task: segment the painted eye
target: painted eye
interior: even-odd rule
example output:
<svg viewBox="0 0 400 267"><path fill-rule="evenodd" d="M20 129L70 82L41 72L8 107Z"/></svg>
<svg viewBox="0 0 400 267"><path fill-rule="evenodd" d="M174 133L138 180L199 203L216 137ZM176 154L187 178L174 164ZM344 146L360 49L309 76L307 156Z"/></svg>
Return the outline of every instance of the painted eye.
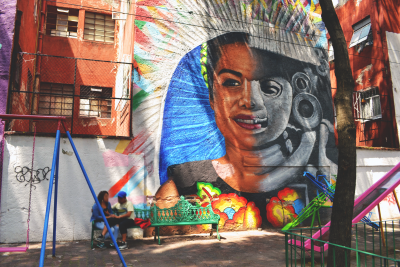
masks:
<svg viewBox="0 0 400 267"><path fill-rule="evenodd" d="M236 80L232 79L229 79L227 80L221 85L231 87L236 86L240 86L240 82Z"/></svg>
<svg viewBox="0 0 400 267"><path fill-rule="evenodd" d="M279 96L282 91L282 85L272 80L268 80L260 82L261 87L261 91L267 96Z"/></svg>

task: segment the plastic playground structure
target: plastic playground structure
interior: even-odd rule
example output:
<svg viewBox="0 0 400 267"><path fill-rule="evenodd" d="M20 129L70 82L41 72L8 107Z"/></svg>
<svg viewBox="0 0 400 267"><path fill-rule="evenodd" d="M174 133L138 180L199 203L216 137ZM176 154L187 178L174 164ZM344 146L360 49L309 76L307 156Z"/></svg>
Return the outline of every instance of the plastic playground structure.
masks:
<svg viewBox="0 0 400 267"><path fill-rule="evenodd" d="M310 172L305 171L303 175L309 179L318 189L322 191L318 196L313 199L300 213L298 217L294 218L294 220L286 225L281 231L286 231L297 226L312 215L311 228L313 227L314 222L316 214L318 217L319 226L321 229L321 223L319 211L320 208L332 208L332 205L326 205L327 201L334 201L335 188L336 184L330 182L326 179L326 175L318 175L316 179ZM372 227L377 230L379 229L379 225L375 223L371 222L370 217L371 217L371 213L368 214L370 215L362 217L361 221Z"/></svg>
<svg viewBox="0 0 400 267"><path fill-rule="evenodd" d="M53 188L54 186L54 208L53 229L52 256L55 257L56 249L56 230L57 208L58 182L59 159L60 149L61 126L62 126L67 136L85 178L94 200L100 211L108 231L111 232L110 227L92 186L71 136L65 125L66 117L62 116L44 116L24 115L0 114L0 118L4 121L16 119L21 120L29 120L34 123L39 120L47 120L58 121L58 123L54 148L49 186L46 209L43 232L39 266L42 267L44 264L46 244L47 234ZM30 205L29 203L28 221L27 221L28 225L26 247L18 248L0 248L0 252L25 252L29 246L29 227ZM127 266L115 239L113 235L110 235L121 261L123 266ZM32 165L33 167L34 152L36 131L35 130L32 157ZM3 150L4 152L4 133L3 135ZM32 178L31 181L30 193L32 190ZM31 200L31 192L29 198ZM34 128L36 129L36 123Z"/></svg>
<svg viewBox="0 0 400 267"><path fill-rule="evenodd" d="M371 223L370 219L370 213L373 208L377 206L378 209L380 225L379 226L384 245L385 243L384 234L380 209L379 203L389 194L393 193L400 212L400 207L396 192L395 191L396 187L400 184L400 163L399 163L387 173L378 181L369 188L354 201L353 219L351 223L355 224L361 221L376 229L377 224ZM288 243L310 250L318 252L327 251L329 244L325 242L323 246L313 246L310 238L303 243L299 240L290 239ZM305 220L306 215L310 216L310 211L318 210L321 206L312 207L312 201L308 207L303 216L303 210L298 218L299 223L293 221L291 225L281 230L286 231ZM330 222L323 227L319 229L316 233L312 235L312 239L317 240L326 240L329 233ZM325 194L325 200L327 197ZM366 217L367 213L369 216Z"/></svg>
<svg viewBox="0 0 400 267"><path fill-rule="evenodd" d="M321 227L321 223L319 211L320 208L331 208L331 206L325 205L328 200L333 200L333 197L335 188L335 184L330 184L329 186L321 187L325 189L307 205L293 221L285 225L282 231L290 230L290 229L295 227L302 223L305 220L311 216L313 216L312 218L311 227L313 227L314 221L317 214L319 224ZM304 175L305 177L307 172L305 172ZM308 174L313 177L309 172Z"/></svg>

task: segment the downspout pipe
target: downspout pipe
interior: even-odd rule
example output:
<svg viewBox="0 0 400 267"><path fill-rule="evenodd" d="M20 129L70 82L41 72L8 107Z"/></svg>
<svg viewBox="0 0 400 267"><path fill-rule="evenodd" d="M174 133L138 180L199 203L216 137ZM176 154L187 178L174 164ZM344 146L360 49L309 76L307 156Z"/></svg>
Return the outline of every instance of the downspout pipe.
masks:
<svg viewBox="0 0 400 267"><path fill-rule="evenodd" d="M36 32L37 39L36 43L35 52L37 54L41 54L43 49L43 38L44 32L45 16L46 12L47 2L46 0L41 0L40 2L39 11L40 9L39 16L39 22L37 28L37 34ZM35 76L35 82L33 87L32 90L34 93L39 88L40 82L40 73L41 69L40 62L41 62L40 57L39 59L37 55L35 55L35 60L36 64L34 69L33 72ZM32 94L31 103L31 114L36 114L35 110L35 100L37 96L34 94Z"/></svg>
<svg viewBox="0 0 400 267"><path fill-rule="evenodd" d="M45 34L45 18L47 5L47 1L46 0L42 0L42 5L41 11L40 24L38 28L38 39L37 52L38 54L42 54L43 48L43 37ZM39 75L40 75L40 61L41 60L37 61L37 69L36 74Z"/></svg>

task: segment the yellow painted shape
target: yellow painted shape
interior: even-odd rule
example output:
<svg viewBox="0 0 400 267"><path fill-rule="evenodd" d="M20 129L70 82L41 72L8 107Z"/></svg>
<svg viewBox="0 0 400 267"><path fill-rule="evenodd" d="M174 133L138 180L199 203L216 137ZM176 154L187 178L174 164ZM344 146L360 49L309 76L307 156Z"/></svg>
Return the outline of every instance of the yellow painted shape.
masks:
<svg viewBox="0 0 400 267"><path fill-rule="evenodd" d="M300 198L299 197L299 196L296 191L293 191L293 192L284 197L282 197L282 200L287 201L294 201Z"/></svg>
<svg viewBox="0 0 400 267"><path fill-rule="evenodd" d="M120 141L117 146L115 150L115 152L120 153L122 154L128 145L131 141L129 140L120 140Z"/></svg>
<svg viewBox="0 0 400 267"><path fill-rule="evenodd" d="M240 208L244 206L244 204L240 202L233 198L226 198L221 200L220 201L216 207L216 208L222 212L224 212L225 209L229 207L235 210L236 213Z"/></svg>
<svg viewBox="0 0 400 267"><path fill-rule="evenodd" d="M159 20L155 20L155 24L160 32L162 33L165 32L163 33L168 33L169 29L163 22Z"/></svg>
<svg viewBox="0 0 400 267"><path fill-rule="evenodd" d="M260 2L265 9L267 8L267 5L265 1L264 0L260 0Z"/></svg>
<svg viewBox="0 0 400 267"><path fill-rule="evenodd" d="M149 65L141 64L142 63L138 63L138 67L139 67L141 72L143 73L141 74L145 74L153 72L152 66L151 68Z"/></svg>
<svg viewBox="0 0 400 267"><path fill-rule="evenodd" d="M139 188L143 191L144 195L148 196L152 196L152 195L151 191L147 188L145 190L144 185L144 180L142 180L138 185Z"/></svg>
<svg viewBox="0 0 400 267"><path fill-rule="evenodd" d="M315 5L313 1L311 0L310 10L309 11L310 13L314 12L315 8Z"/></svg>

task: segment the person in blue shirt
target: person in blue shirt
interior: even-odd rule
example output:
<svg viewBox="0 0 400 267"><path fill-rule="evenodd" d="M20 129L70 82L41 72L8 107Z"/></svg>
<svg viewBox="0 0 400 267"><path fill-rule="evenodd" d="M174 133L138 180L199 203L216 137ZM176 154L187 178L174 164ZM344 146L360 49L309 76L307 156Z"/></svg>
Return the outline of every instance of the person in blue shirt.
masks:
<svg viewBox="0 0 400 267"><path fill-rule="evenodd" d="M108 222L115 240L117 240L119 232L119 219L117 219L111 208L111 204L109 202L109 195L107 191L101 191L98 195L98 199L100 203ZM105 246L103 241L110 237L102 217L101 212L98 206L95 203L92 208L92 215L90 221L95 223L96 228L103 229L102 234L94 239L99 242L97 247L104 248ZM111 241L110 246L114 246Z"/></svg>

